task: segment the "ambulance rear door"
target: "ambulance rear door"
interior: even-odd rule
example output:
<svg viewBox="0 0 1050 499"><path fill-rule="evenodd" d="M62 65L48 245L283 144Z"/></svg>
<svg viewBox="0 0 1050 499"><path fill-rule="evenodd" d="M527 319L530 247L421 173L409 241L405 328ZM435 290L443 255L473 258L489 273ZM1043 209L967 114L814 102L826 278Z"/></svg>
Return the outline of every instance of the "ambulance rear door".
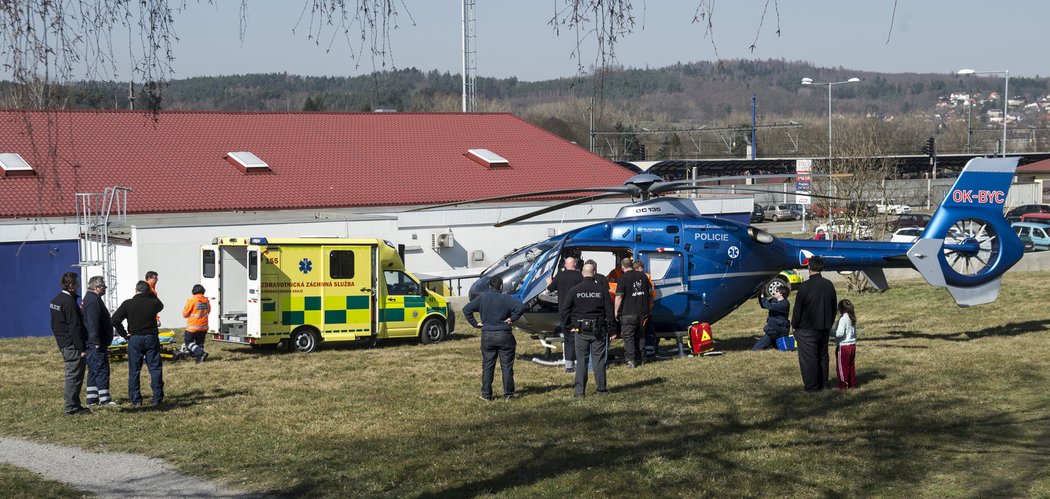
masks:
<svg viewBox="0 0 1050 499"><path fill-rule="evenodd" d="M260 246L248 245L247 250L246 308L245 329L247 337L259 338L261 334L261 251Z"/></svg>
<svg viewBox="0 0 1050 499"><path fill-rule="evenodd" d="M221 278L220 274L221 270L219 254L219 246L215 245L205 245L201 247L200 259L201 263L201 277L200 281L202 285L206 290L205 295L210 300L211 308L209 316L209 328L214 332L219 330L222 306L221 297Z"/></svg>

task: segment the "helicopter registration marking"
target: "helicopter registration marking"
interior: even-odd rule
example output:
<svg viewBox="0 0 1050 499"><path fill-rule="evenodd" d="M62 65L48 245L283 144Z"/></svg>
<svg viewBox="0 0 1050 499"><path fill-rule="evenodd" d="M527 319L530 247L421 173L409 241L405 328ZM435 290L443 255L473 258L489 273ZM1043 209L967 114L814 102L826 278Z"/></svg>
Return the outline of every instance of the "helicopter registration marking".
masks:
<svg viewBox="0 0 1050 499"><path fill-rule="evenodd" d="M728 249L727 253L730 258L735 259L739 257L739 250L737 246L730 246Z"/></svg>

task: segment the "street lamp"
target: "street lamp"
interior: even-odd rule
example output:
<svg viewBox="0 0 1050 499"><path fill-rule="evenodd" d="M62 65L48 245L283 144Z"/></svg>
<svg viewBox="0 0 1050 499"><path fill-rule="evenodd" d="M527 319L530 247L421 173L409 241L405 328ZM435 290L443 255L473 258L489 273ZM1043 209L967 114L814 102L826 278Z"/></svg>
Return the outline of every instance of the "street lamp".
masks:
<svg viewBox="0 0 1050 499"><path fill-rule="evenodd" d="M852 83L862 81L858 78L854 77L844 81L828 82L819 82L807 77L801 80L801 85L825 85L828 89L828 169L830 192L834 193L832 170L832 87L836 85ZM829 236L832 240L834 236L833 211L833 207L829 207Z"/></svg>
<svg viewBox="0 0 1050 499"><path fill-rule="evenodd" d="M1007 126L1008 100L1009 72L1008 70L979 71L972 69L961 69L956 72L957 75L963 76L983 74L1003 74L1005 77L1005 81L1003 99L1003 115L1002 119L1003 123L1003 134L1001 150L1003 158L1006 156Z"/></svg>

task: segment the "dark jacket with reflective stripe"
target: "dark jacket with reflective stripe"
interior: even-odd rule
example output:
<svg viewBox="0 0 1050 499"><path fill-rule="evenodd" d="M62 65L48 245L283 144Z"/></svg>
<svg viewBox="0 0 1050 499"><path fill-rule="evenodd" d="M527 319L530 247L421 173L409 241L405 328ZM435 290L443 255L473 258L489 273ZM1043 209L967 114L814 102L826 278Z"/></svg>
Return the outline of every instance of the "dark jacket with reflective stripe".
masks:
<svg viewBox="0 0 1050 499"><path fill-rule="evenodd" d="M88 291L85 295L82 304L84 324L87 331L87 344L90 346L103 346L107 349L112 342L114 334L110 313L98 294L92 291Z"/></svg>

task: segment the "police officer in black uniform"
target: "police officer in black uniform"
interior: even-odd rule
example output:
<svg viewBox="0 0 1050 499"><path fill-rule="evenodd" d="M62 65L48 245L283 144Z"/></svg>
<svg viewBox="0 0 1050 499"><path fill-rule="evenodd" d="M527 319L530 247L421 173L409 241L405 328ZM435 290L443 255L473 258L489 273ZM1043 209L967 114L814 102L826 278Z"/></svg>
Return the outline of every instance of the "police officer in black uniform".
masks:
<svg viewBox="0 0 1050 499"><path fill-rule="evenodd" d="M591 264L585 264L582 271L583 281L571 289L561 319L564 328L575 330L575 347L577 359L592 358L597 393L602 395L607 393L606 382L606 353L608 346L608 329L614 322L613 306L607 287L600 284L595 280L595 267ZM587 379L587 369L583 366L576 370L574 397L584 397Z"/></svg>
<svg viewBox="0 0 1050 499"><path fill-rule="evenodd" d="M552 278L548 278L547 292L558 292L558 306L559 315L563 316L565 312L565 305L571 289L583 280L581 272L576 269L576 259L570 256L564 259L564 269ZM574 372L576 357L574 336L570 329L559 326L563 339L565 365L566 373Z"/></svg>
<svg viewBox="0 0 1050 499"><path fill-rule="evenodd" d="M80 395L85 375L87 334L83 324L82 313L76 299L78 288L78 274L71 272L65 272L60 279L61 292L50 301L51 327L64 362L65 381L64 386L64 410L66 415L77 415L90 414L91 410L81 405Z"/></svg>
<svg viewBox="0 0 1050 499"><path fill-rule="evenodd" d="M522 303L509 295L502 294L502 279L494 276L489 282L489 291L474 298L462 309L466 319L473 327L482 329L481 345L482 361L482 375L481 398L485 400L492 400L492 384L497 355L501 366L504 391L503 396L505 400L515 396L515 388L513 376L513 366L515 357L516 341L512 332L512 323L524 313L525 308ZM474 312L480 312L482 323L478 323L474 316Z"/></svg>
<svg viewBox="0 0 1050 499"><path fill-rule="evenodd" d="M615 308L617 317L620 322L627 367L634 368L641 364L643 360L643 326L650 313L650 305L652 298L652 289L649 279L645 274L630 267L619 277L616 291Z"/></svg>

